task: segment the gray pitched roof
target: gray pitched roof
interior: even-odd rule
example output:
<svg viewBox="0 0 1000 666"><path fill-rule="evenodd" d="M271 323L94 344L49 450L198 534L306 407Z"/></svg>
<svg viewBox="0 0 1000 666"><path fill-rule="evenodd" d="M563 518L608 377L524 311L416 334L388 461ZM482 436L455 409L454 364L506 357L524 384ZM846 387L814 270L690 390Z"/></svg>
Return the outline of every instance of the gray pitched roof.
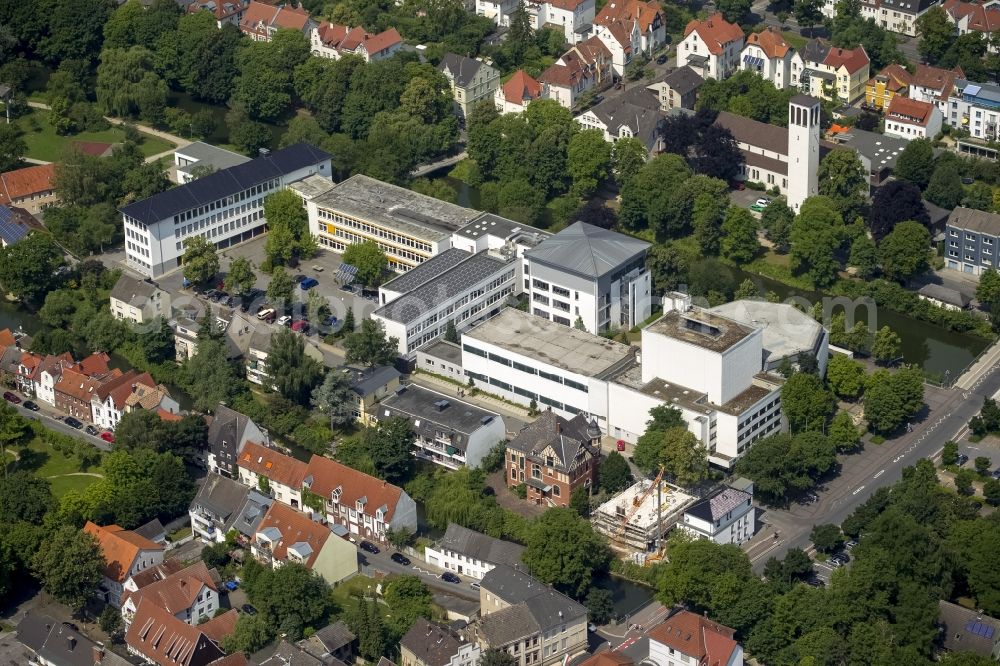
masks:
<svg viewBox="0 0 1000 666"><path fill-rule="evenodd" d="M252 538L268 509L273 502L272 498L264 495L251 488L239 510L225 526L225 530L235 529L248 538Z"/></svg>
<svg viewBox="0 0 1000 666"><path fill-rule="evenodd" d="M438 67L439 71L449 71L454 80L456 85L463 88L468 86L475 77L483 63L475 59L461 56L451 53L444 55Z"/></svg>
<svg viewBox="0 0 1000 666"><path fill-rule="evenodd" d="M801 50L800 54L804 62L817 62L822 63L825 59L831 48L829 45L817 39L810 39Z"/></svg>
<svg viewBox="0 0 1000 666"><path fill-rule="evenodd" d="M984 233L995 236L1000 235L1000 215L993 213L960 206L954 209L948 219L947 224L956 228Z"/></svg>
<svg viewBox="0 0 1000 666"><path fill-rule="evenodd" d="M158 290L156 286L144 280L139 280L123 273L110 292L110 297L129 304L138 308L142 308L148 300L150 300Z"/></svg>
<svg viewBox="0 0 1000 666"><path fill-rule="evenodd" d="M30 610L17 626L18 640L48 663L58 666L95 666L94 650L99 649L103 652L102 666L128 666L128 662L116 654L103 648L73 629L66 623L60 622L49 616Z"/></svg>
<svg viewBox="0 0 1000 666"><path fill-rule="evenodd" d="M517 544L492 537L450 522L444 535L439 542L440 546L475 560L497 564L502 564L510 566L517 566L521 564L521 556L525 548Z"/></svg>
<svg viewBox="0 0 1000 666"><path fill-rule="evenodd" d="M699 88L704 82L704 78L689 66L685 66L676 69L665 75L662 80L673 90L682 95L689 93Z"/></svg>
<svg viewBox="0 0 1000 666"><path fill-rule="evenodd" d="M226 441L232 444L237 443L241 439L249 421L249 417L220 403L215 409L214 416L208 428L207 438L209 446L213 448L217 445L221 445L222 441Z"/></svg>
<svg viewBox="0 0 1000 666"><path fill-rule="evenodd" d="M634 257L647 251L651 244L622 234L578 221L544 241L535 248L525 253L529 260L543 263L587 277L596 278L616 269Z"/></svg>
<svg viewBox="0 0 1000 666"><path fill-rule="evenodd" d="M479 620L478 628L480 633L489 647L499 647L540 632L541 630L528 607L523 604L517 604L486 615Z"/></svg>
<svg viewBox="0 0 1000 666"><path fill-rule="evenodd" d="M318 658L290 643L286 640L282 639L272 655L267 659L260 662L261 666L324 666L324 662Z"/></svg>
<svg viewBox="0 0 1000 666"><path fill-rule="evenodd" d="M380 365L369 368L357 368L349 367L344 370L351 373L352 381L351 388L358 396L364 396L369 394L399 378L402 374L392 366Z"/></svg>
<svg viewBox="0 0 1000 666"><path fill-rule="evenodd" d="M231 522L243 504L250 489L237 481L217 474L213 474L208 476L192 502L192 506L203 508L224 522Z"/></svg>
<svg viewBox="0 0 1000 666"><path fill-rule="evenodd" d="M527 609L532 620L543 631L562 623L576 620L587 615L587 611L585 607L523 572L503 564L499 564L484 575L481 584L484 589L515 607L519 606ZM484 621L497 613L492 613L483 618Z"/></svg>
<svg viewBox="0 0 1000 666"><path fill-rule="evenodd" d="M432 439L440 432L452 433L452 445L460 451L465 452L468 444L469 437L482 427L501 417L497 414L445 395L416 385L409 385L368 410L380 420L393 417L399 417L409 420L414 433Z"/></svg>
<svg viewBox="0 0 1000 666"><path fill-rule="evenodd" d="M410 651L426 666L446 666L467 641L454 634L449 629L431 623L420 616L413 624L400 641L400 646Z"/></svg>
<svg viewBox="0 0 1000 666"><path fill-rule="evenodd" d="M337 621L326 626L314 633L314 636L331 652L336 651L347 645L357 638L350 630L345 623L341 621Z"/></svg>
<svg viewBox="0 0 1000 666"><path fill-rule="evenodd" d="M939 622L943 627L942 637L943 647L950 651L971 651L981 656L995 658L1000 646L1000 620L957 605L946 601L939 601Z"/></svg>
<svg viewBox="0 0 1000 666"><path fill-rule="evenodd" d="M740 506L753 498L750 493L726 486L710 496L699 501L689 507L685 512L708 522L714 522L723 518L727 513Z"/></svg>
<svg viewBox="0 0 1000 666"><path fill-rule="evenodd" d="M605 125L612 136L619 136L622 127L628 127L634 137L643 142L648 150L653 148L658 140L658 123L664 117L660 110L660 104L656 93L645 87L637 86L629 89L623 94L604 101L590 109Z"/></svg>
<svg viewBox="0 0 1000 666"><path fill-rule="evenodd" d="M918 294L930 299L935 300L962 308L968 307L971 302L971 298L957 290L934 283L925 285L918 290Z"/></svg>
<svg viewBox="0 0 1000 666"><path fill-rule="evenodd" d="M593 454L590 447L589 423L583 415L577 415L570 421L551 411L545 411L539 418L521 430L515 438L508 443L508 447L522 452L530 456L539 456L546 447L551 446L558 459L556 468L564 472L568 472L582 447Z"/></svg>

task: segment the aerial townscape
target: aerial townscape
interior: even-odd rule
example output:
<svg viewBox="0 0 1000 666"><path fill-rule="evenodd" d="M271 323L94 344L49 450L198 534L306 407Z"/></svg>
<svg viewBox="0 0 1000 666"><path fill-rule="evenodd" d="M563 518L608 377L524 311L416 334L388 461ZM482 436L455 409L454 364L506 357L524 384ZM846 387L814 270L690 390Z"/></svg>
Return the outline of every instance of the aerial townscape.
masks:
<svg viewBox="0 0 1000 666"><path fill-rule="evenodd" d="M48 666L986 666L1000 659L1000 1L989 0L0 0L0 665Z"/></svg>

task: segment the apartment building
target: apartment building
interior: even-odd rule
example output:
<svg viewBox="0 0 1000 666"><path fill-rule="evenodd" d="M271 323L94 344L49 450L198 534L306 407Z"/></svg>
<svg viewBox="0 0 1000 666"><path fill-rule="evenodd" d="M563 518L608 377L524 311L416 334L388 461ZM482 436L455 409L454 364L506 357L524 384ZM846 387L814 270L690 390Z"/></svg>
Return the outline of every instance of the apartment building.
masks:
<svg viewBox="0 0 1000 666"><path fill-rule="evenodd" d="M266 445L270 441L267 432L263 430L249 417L220 403L215 408L209 424L207 437L208 443L208 467L211 472L232 478L239 478L237 459L247 441L259 442Z"/></svg>
<svg viewBox="0 0 1000 666"><path fill-rule="evenodd" d="M430 564L480 581L485 574L498 565L504 565L515 568L522 565L521 556L524 550L523 546L486 535L450 522L445 533L434 545L425 547L424 554L425 560Z"/></svg>
<svg viewBox="0 0 1000 666"><path fill-rule="evenodd" d="M726 22L721 13L717 12L707 19L690 21L685 28L683 39L677 48L677 67L690 66L706 78L725 79L740 67L740 55L745 42L743 30L737 25Z"/></svg>
<svg viewBox="0 0 1000 666"><path fill-rule="evenodd" d="M369 62L391 58L402 46L402 38L396 29L392 28L376 34L370 34L360 27L351 27L322 21L312 29L310 34L312 52L315 56L333 59L338 59L344 55L356 55Z"/></svg>
<svg viewBox="0 0 1000 666"><path fill-rule="evenodd" d="M934 138L941 133L942 125L942 115L939 109L932 103L915 100L900 96L895 96L885 110L884 119L884 131L886 135L894 136L907 140L919 138Z"/></svg>
<svg viewBox="0 0 1000 666"><path fill-rule="evenodd" d="M734 487L726 486L715 491L709 496L695 502L685 509L682 518L676 525L694 536L711 540L717 543L741 545L754 536L756 526L755 519L755 509L752 503L752 483L744 479L738 482L743 487Z"/></svg>
<svg viewBox="0 0 1000 666"><path fill-rule="evenodd" d="M664 117L658 86L654 84L649 86L635 86L614 97L603 101L576 116L575 120L585 129L595 129L601 132L607 142L612 143L621 138L635 138L641 142L652 156L662 151L663 143L660 134L660 124ZM684 68L696 77L691 68Z"/></svg>
<svg viewBox="0 0 1000 666"><path fill-rule="evenodd" d="M690 110L694 109L698 91L705 81L695 70L688 66L673 69L658 80L647 86L651 90L655 92L659 100L661 112L667 113L672 109L682 108Z"/></svg>
<svg viewBox="0 0 1000 666"><path fill-rule="evenodd" d="M500 86L500 72L480 59L474 59L449 53L444 55L437 69L448 79L451 88L457 112L460 118L465 119L479 102L492 100L496 91Z"/></svg>
<svg viewBox="0 0 1000 666"><path fill-rule="evenodd" d="M211 544L224 542L231 531L236 531L238 543L248 544L255 533L261 519L273 500L256 489L252 489L233 479L217 474L210 474L199 489L189 508L189 513L193 533L203 541Z"/></svg>
<svg viewBox="0 0 1000 666"><path fill-rule="evenodd" d="M894 96L907 96L910 86L913 82L913 75L903 66L895 63L891 63L875 76L867 82L865 92L865 104L877 110L887 109Z"/></svg>
<svg viewBox="0 0 1000 666"><path fill-rule="evenodd" d="M213 574L218 577L218 572L212 571L201 561L176 570L181 564L175 561L169 561L163 565L145 571L129 579L123 598L121 612L126 631L130 625L142 600L147 599L185 623L195 625L212 618L220 608L218 587Z"/></svg>
<svg viewBox="0 0 1000 666"><path fill-rule="evenodd" d="M464 466L478 467L492 448L505 439L506 427L500 415L435 391L416 385L410 385L399 389L371 409L369 423L375 423L394 418L402 418L408 422L414 435L413 455L448 469L459 469Z"/></svg>
<svg viewBox="0 0 1000 666"><path fill-rule="evenodd" d="M1000 266L998 259L1000 252L1000 215L959 206L953 210L946 223L945 252L945 264L947 268L978 276L986 270Z"/></svg>
<svg viewBox="0 0 1000 666"><path fill-rule="evenodd" d="M314 174L330 179L332 172L329 154L308 144L300 143L262 156L248 162L228 168L122 207L127 265L142 274L154 278L180 267L186 241L195 236L203 237L221 249L248 240L267 231L263 212L263 201L267 195L285 188L291 182Z"/></svg>
<svg viewBox="0 0 1000 666"><path fill-rule="evenodd" d="M803 66L799 79L799 88L805 93L813 97L849 104L864 96L866 84L870 78L870 60L862 45L852 49L833 47L818 38L809 41L799 54L802 60Z"/></svg>
<svg viewBox="0 0 1000 666"><path fill-rule="evenodd" d="M747 38L740 55L740 69L752 71L781 89L798 86L803 64L795 49L791 47L777 28L768 28L757 33L751 33Z"/></svg>
<svg viewBox="0 0 1000 666"><path fill-rule="evenodd" d="M102 552L104 560L103 576L97 595L106 602L116 607L120 607L125 583L129 578L148 568L162 563L164 558L164 546L153 542L132 531L126 530L117 525L99 526L89 520L83 528L84 532L94 538Z"/></svg>
<svg viewBox="0 0 1000 666"><path fill-rule="evenodd" d="M595 17L596 7L595 0L529 0L524 4L529 23L534 30L548 27L562 32L567 43L574 44L588 37ZM509 28L512 14L518 9L518 0L469 0L470 10L481 16L490 18L499 26Z"/></svg>
<svg viewBox="0 0 1000 666"><path fill-rule="evenodd" d="M111 313L119 320L127 320L135 324L141 324L149 322L160 316L168 320L171 315L171 299L169 293L160 289L150 281L136 279L123 273L112 289L109 296Z"/></svg>
<svg viewBox="0 0 1000 666"><path fill-rule="evenodd" d="M1000 136L1000 86L986 83L977 83L961 78L956 78L949 97L944 101L938 101L939 110L943 107L944 122L952 127L965 130L974 138L986 141L996 141Z"/></svg>

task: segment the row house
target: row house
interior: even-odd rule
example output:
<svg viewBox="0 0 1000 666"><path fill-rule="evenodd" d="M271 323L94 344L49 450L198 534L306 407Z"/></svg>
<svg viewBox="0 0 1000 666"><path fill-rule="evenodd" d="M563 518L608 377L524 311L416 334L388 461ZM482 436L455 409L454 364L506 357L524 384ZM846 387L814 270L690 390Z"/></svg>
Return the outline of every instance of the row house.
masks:
<svg viewBox="0 0 1000 666"><path fill-rule="evenodd" d="M896 136L903 139L910 140L917 138L934 138L942 131L942 113L934 104L904 97L894 97L886 109L884 121L884 134L891 136Z"/></svg>
<svg viewBox="0 0 1000 666"><path fill-rule="evenodd" d="M498 111L502 114L513 113L521 113L527 109L529 103L542 97L542 86L540 82L528 74L523 69L517 71L496 91L494 100Z"/></svg>
<svg viewBox="0 0 1000 666"><path fill-rule="evenodd" d="M129 411L129 399L141 391L143 396L156 392L159 387L148 372L139 373L135 370L130 370L98 385L91 396L90 403L91 419L94 424L105 429L114 430L123 415ZM175 411L180 406L166 394ZM142 404L133 400L131 407L140 408ZM158 399L154 408L159 407L162 400Z"/></svg>
<svg viewBox="0 0 1000 666"><path fill-rule="evenodd" d="M194 0L186 6L189 13L204 11L212 12L216 19L217 26L220 30L224 25L239 26L250 4L250 0Z"/></svg>
<svg viewBox="0 0 1000 666"><path fill-rule="evenodd" d="M988 51L996 53L997 49L992 43L991 37L996 30L1000 29L1000 5L994 0L983 2L967 2L963 0L947 0L941 5L949 19L956 27L957 34L962 35L979 32L987 43Z"/></svg>
<svg viewBox="0 0 1000 666"><path fill-rule="evenodd" d="M833 47L817 38L809 41L799 54L802 59L803 67L799 80L799 88L805 93L813 97L850 104L865 94L865 86L870 78L870 60L862 45L852 49Z"/></svg>
<svg viewBox="0 0 1000 666"><path fill-rule="evenodd" d="M865 105L880 111L888 107L893 98L900 96L906 97L914 78L912 74L903 66L892 62L867 82L865 92Z"/></svg>
<svg viewBox="0 0 1000 666"><path fill-rule="evenodd" d="M208 467L211 472L235 479L239 478L237 460L245 444L250 441L269 444L269 434L247 416L220 403L215 408L209 424L207 437L208 445Z"/></svg>
<svg viewBox="0 0 1000 666"><path fill-rule="evenodd" d="M273 501L270 497L235 480L219 474L210 474L202 484L188 510L193 533L205 543L223 543L232 532L237 542L245 546L252 541L262 517Z"/></svg>
<svg viewBox="0 0 1000 666"><path fill-rule="evenodd" d="M937 104L947 118L947 103L955 89L955 83L959 80L966 78L963 70L957 66L950 70L922 64L918 64L911 78L907 93L908 98Z"/></svg>
<svg viewBox="0 0 1000 666"><path fill-rule="evenodd" d="M706 78L725 79L739 68L740 56L745 40L745 34L739 26L726 21L721 13L717 12L705 20L691 20L685 28L683 41L677 46L677 61L678 67L690 66Z"/></svg>
<svg viewBox="0 0 1000 666"><path fill-rule="evenodd" d="M803 64L802 60L777 29L768 28L757 33L751 33L747 38L740 57L740 68L752 71L774 84L776 88L781 89L798 86Z"/></svg>
<svg viewBox="0 0 1000 666"><path fill-rule="evenodd" d="M402 45L402 37L394 27L374 35L370 34L360 27L353 28L324 21L312 28L310 36L312 53L319 57L338 59L344 55L358 55L368 62L382 60L392 57Z"/></svg>
<svg viewBox="0 0 1000 666"><path fill-rule="evenodd" d="M916 21L931 8L937 5L940 0L861 0L858 7L860 15L864 19L871 19L881 28L888 31L913 37L917 35ZM821 10L824 16L832 19L837 17L837 0L825 0Z"/></svg>
<svg viewBox="0 0 1000 666"><path fill-rule="evenodd" d="M590 489L596 481L601 455L600 450L601 431L596 422L587 420L582 414L569 420L551 411L546 411L538 419L521 430L515 438L508 443L506 452L507 486L513 488L523 483L527 488L527 499L535 504L568 507L571 495L578 488Z"/></svg>
<svg viewBox="0 0 1000 666"><path fill-rule="evenodd" d="M309 37L316 24L311 18L309 12L301 7L282 5L276 6L262 2L251 1L239 23L240 30L252 40L270 42L277 30L282 29L296 30Z"/></svg>
<svg viewBox="0 0 1000 666"><path fill-rule="evenodd" d="M161 565L153 567L131 577L126 581L121 610L123 621L127 631L142 600L147 599L187 624L196 625L213 617L220 607L218 585L219 573L209 569L202 560L185 567L177 560L169 560Z"/></svg>
<svg viewBox="0 0 1000 666"><path fill-rule="evenodd" d="M611 52L616 73L623 76L625 67L633 56L641 54L648 56L666 44L666 29L663 11L656 3L637 0L614 0L605 5L594 20L594 33Z"/></svg>
<svg viewBox="0 0 1000 666"><path fill-rule="evenodd" d="M424 557L428 564L479 580L497 565L505 565L516 568L523 565L521 559L524 549L521 545L495 538L450 522L446 532L436 544L425 546Z"/></svg>
<svg viewBox="0 0 1000 666"><path fill-rule="evenodd" d="M272 496L279 502L297 509L302 509L302 496L303 480L307 474L306 464L275 449L269 448L258 443L248 441L244 445L238 459L239 479L242 483Z"/></svg>
<svg viewBox="0 0 1000 666"><path fill-rule="evenodd" d="M332 586L358 572L357 548L348 540L332 532L327 525L287 506L276 502L270 506L257 528L250 545L251 554L261 563L276 569L287 563L300 564L319 575Z"/></svg>
<svg viewBox="0 0 1000 666"><path fill-rule="evenodd" d="M244 666L248 663L241 653L227 657L219 645L224 637L232 634L235 629L238 613L234 608L195 627L179 619L150 599L142 599L125 636L128 652L146 663L156 666Z"/></svg>
<svg viewBox="0 0 1000 666"><path fill-rule="evenodd" d="M98 590L98 596L104 601L116 607L120 607L126 581L140 572L163 562L164 556L164 546L154 542L132 531L126 530L117 525L99 526L89 520L82 530L93 537L103 554L104 562L102 581Z"/></svg>
<svg viewBox="0 0 1000 666"><path fill-rule="evenodd" d="M580 95L589 90L610 85L614 76L612 54L596 35L581 42L564 54L538 78L543 87L543 96L549 99L553 99L566 108L573 109Z"/></svg>
<svg viewBox="0 0 1000 666"><path fill-rule="evenodd" d="M116 369L105 375L94 377L67 367L55 381L54 386L55 405L58 410L78 419L91 421L93 415L92 402L98 389L104 381L113 381L121 376L121 371Z"/></svg>

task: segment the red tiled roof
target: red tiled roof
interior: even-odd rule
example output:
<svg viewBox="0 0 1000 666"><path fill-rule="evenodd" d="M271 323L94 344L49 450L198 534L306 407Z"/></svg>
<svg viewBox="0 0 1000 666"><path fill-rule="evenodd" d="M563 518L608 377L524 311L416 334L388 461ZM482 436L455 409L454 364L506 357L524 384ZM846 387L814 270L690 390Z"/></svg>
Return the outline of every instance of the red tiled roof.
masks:
<svg viewBox="0 0 1000 666"><path fill-rule="evenodd" d="M541 95L541 86L539 82L528 74L523 69L517 71L502 87L504 97L509 103L521 105L528 101L538 99Z"/></svg>
<svg viewBox="0 0 1000 666"><path fill-rule="evenodd" d="M156 414L164 421L174 422L183 420L184 416L180 414L172 413L161 407L156 408Z"/></svg>
<svg viewBox="0 0 1000 666"><path fill-rule="evenodd" d="M257 443L248 441L244 446L238 461L238 466L248 470L260 476L265 476L271 481L276 482L296 490L301 490L302 482L307 473L305 463L280 452Z"/></svg>
<svg viewBox="0 0 1000 666"><path fill-rule="evenodd" d="M391 28L367 39L363 44L363 47L370 57L402 42L401 36L395 28Z"/></svg>
<svg viewBox="0 0 1000 666"><path fill-rule="evenodd" d="M340 44L339 48L350 51L352 51L368 38L368 34L360 27L356 27L349 30Z"/></svg>
<svg viewBox="0 0 1000 666"><path fill-rule="evenodd" d="M927 65L917 64L915 73L912 78L912 85L930 89L938 91L938 99L944 100L948 98L954 85L955 80L965 76L963 70L956 66L952 71Z"/></svg>
<svg viewBox="0 0 1000 666"><path fill-rule="evenodd" d="M32 166L0 174L0 203L8 203L32 195L51 191L54 187L52 183L55 169L54 164Z"/></svg>
<svg viewBox="0 0 1000 666"><path fill-rule="evenodd" d="M746 45L754 45L759 47L769 59L774 58L784 58L791 48L779 31L773 28L769 28L758 33L751 33L747 38Z"/></svg>
<svg viewBox="0 0 1000 666"><path fill-rule="evenodd" d="M130 597L134 598L136 606L144 599L148 599L160 607L175 615L180 612L192 607L200 594L203 587L218 591L215 583L208 568L203 561L199 561L183 569L142 587L136 591L128 594L123 601Z"/></svg>
<svg viewBox="0 0 1000 666"><path fill-rule="evenodd" d="M935 107L933 104L896 95L892 99L886 113L886 117L897 121L926 127L930 120Z"/></svg>
<svg viewBox="0 0 1000 666"><path fill-rule="evenodd" d="M680 611L647 632L648 637L685 655L696 658L701 666L725 666L738 644L733 638L734 630L714 622L689 611Z"/></svg>
<svg viewBox="0 0 1000 666"><path fill-rule="evenodd" d="M869 80L868 85L874 85L877 79L882 78L886 79L886 89L896 92L902 91L908 87L913 80L913 76L905 68L898 64L892 63L887 66L875 77Z"/></svg>
<svg viewBox="0 0 1000 666"><path fill-rule="evenodd" d="M276 528L281 535L277 543L273 544L271 550L273 557L281 561L286 560L288 547L300 542L305 542L311 547L312 551L304 564L307 568L311 568L323 546L332 533L326 525L313 521L308 517L294 509L279 502L273 502L256 529L257 533L263 532L269 528Z"/></svg>
<svg viewBox="0 0 1000 666"><path fill-rule="evenodd" d="M240 23L240 29L258 32L258 24L262 24L265 29L272 27L279 29L283 28L288 29L303 30L309 22L310 16L309 11L292 6L284 6L276 7L261 2L251 1L243 18Z"/></svg>
<svg viewBox="0 0 1000 666"><path fill-rule="evenodd" d="M969 30L979 32L991 33L1000 28L1000 9L994 5L987 7L980 3L966 2L959 0L947 0L941 6L952 18L956 22L967 17L967 25Z"/></svg>
<svg viewBox="0 0 1000 666"><path fill-rule="evenodd" d="M225 655L202 630L205 625L198 627L190 625L158 607L148 599L143 599L139 604L135 615L126 634L126 643L134 650L160 666L187 666L191 664L207 664Z"/></svg>
<svg viewBox="0 0 1000 666"><path fill-rule="evenodd" d="M285 6L280 8L274 17L272 23L275 27L289 29L302 30L306 25L310 18L310 13L306 10L298 7L290 6Z"/></svg>
<svg viewBox="0 0 1000 666"><path fill-rule="evenodd" d="M656 17L661 11L656 3L639 0L612 0L602 8L594 20L595 24L605 25L612 20L618 20L628 22L638 21L640 31L645 33L649 30Z"/></svg>
<svg viewBox="0 0 1000 666"><path fill-rule="evenodd" d="M197 0L188 5L188 12L191 13L202 10L207 10L212 12L218 20L223 20L239 12L247 7L247 0Z"/></svg>
<svg viewBox="0 0 1000 666"><path fill-rule="evenodd" d="M307 468L307 474L312 477L311 491L329 500L335 489L340 488L340 503L354 507L359 499L366 499L364 512L372 517L380 507L385 507L384 522L389 523L402 493L402 489L385 481L366 474L325 457L312 455Z"/></svg>
<svg viewBox="0 0 1000 666"><path fill-rule="evenodd" d="M736 41L744 37L744 31L738 26L725 21L721 13L717 13L702 21L693 20L688 23L684 31L685 38L693 32L697 32L699 36L713 55L719 55L723 53L724 45L730 42Z"/></svg>
<svg viewBox="0 0 1000 666"><path fill-rule="evenodd" d="M110 370L109 363L110 359L109 354L102 352L97 352L86 357L79 362L80 370L83 373L88 375L107 374Z"/></svg>
<svg viewBox="0 0 1000 666"><path fill-rule="evenodd" d="M79 400L84 401L89 403L102 383L100 379L90 377L73 369L68 368L63 370L62 374L56 381L54 385L54 390Z"/></svg>
<svg viewBox="0 0 1000 666"><path fill-rule="evenodd" d="M591 656L582 662L577 666L631 666L635 661L621 653L611 650L606 650Z"/></svg>
<svg viewBox="0 0 1000 666"><path fill-rule="evenodd" d="M554 7L567 11L575 11L585 0L542 0L540 4L548 4Z"/></svg>
<svg viewBox="0 0 1000 666"><path fill-rule="evenodd" d="M834 47L830 49L823 63L835 69L846 68L848 73L852 74L869 65L870 61L863 47L859 46L853 49L846 49Z"/></svg>
<svg viewBox="0 0 1000 666"><path fill-rule="evenodd" d="M233 633L238 619L238 613L236 609L231 609L223 614L215 617L197 627L212 640L219 642L227 635Z"/></svg>
<svg viewBox="0 0 1000 666"><path fill-rule="evenodd" d="M14 346L16 342L12 332L8 327L4 329L0 330L0 347L6 348L7 347Z"/></svg>
<svg viewBox="0 0 1000 666"><path fill-rule="evenodd" d="M110 579L120 582L124 582L132 565L141 551L163 551L164 547L133 532L124 529L117 525L112 525L101 527L92 522L88 521L82 530L95 538L102 550L105 561L105 569L104 574Z"/></svg>

